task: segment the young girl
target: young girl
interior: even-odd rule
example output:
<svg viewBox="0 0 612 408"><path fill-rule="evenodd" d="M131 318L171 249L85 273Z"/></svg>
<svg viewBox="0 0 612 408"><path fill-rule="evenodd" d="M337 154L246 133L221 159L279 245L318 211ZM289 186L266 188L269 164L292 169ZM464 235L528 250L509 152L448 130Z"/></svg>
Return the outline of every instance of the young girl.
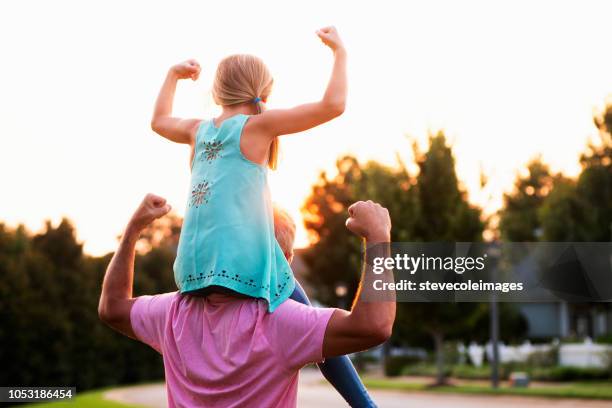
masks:
<svg viewBox="0 0 612 408"><path fill-rule="evenodd" d="M151 124L154 131L169 140L191 145L191 185L174 267L175 280L181 293L205 294L211 292L229 292L238 296L246 296L265 299L271 313L295 291L296 285L291 269L274 235L273 212L267 180L267 167L275 169L278 155L278 136L304 131L329 121L343 113L346 99L346 52L335 28L329 27L317 31L317 35L334 53L334 67L325 94L320 101L286 109L265 110L265 104L272 88L273 80L267 68L259 58L248 55L233 55L221 61L216 71L212 94L215 102L223 108L219 117L209 120L175 118L171 115L177 80L182 79L199 79L200 67L196 61L190 60L172 67L160 91ZM344 371L338 374L338 384L346 383L346 378L353 378L353 386L343 396L358 406L372 406L364 387L345 358L338 358Z"/></svg>

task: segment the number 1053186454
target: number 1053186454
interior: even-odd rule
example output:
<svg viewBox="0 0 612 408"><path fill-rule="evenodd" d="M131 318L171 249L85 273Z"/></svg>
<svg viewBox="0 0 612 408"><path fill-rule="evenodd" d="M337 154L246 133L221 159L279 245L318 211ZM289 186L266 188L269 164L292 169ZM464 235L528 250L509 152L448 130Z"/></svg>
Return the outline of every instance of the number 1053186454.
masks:
<svg viewBox="0 0 612 408"><path fill-rule="evenodd" d="M0 387L0 402L34 402L60 400L70 400L76 396L76 387L22 387L16 386L14 387Z"/></svg>

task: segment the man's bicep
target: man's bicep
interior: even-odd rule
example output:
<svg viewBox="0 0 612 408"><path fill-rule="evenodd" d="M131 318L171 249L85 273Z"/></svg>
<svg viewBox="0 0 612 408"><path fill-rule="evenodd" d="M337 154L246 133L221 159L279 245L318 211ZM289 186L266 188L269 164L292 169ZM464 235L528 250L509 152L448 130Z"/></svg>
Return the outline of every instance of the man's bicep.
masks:
<svg viewBox="0 0 612 408"><path fill-rule="evenodd" d="M340 309L336 309L329 320L325 333L323 341L323 356L327 358L336 356L346 354L347 342L350 338L350 330L348 330L348 320L349 312Z"/></svg>
<svg viewBox="0 0 612 408"><path fill-rule="evenodd" d="M348 354L364 350L372 346L371 341L368 336L364 336L353 316L348 311L340 309L336 309L330 319L326 329L323 341L323 355L325 358Z"/></svg>
<svg viewBox="0 0 612 408"><path fill-rule="evenodd" d="M119 299L117 300L109 301L107 308L111 310L105 310L106 315L104 320L111 328L131 338L136 339L136 337L131 324L131 311L136 299Z"/></svg>

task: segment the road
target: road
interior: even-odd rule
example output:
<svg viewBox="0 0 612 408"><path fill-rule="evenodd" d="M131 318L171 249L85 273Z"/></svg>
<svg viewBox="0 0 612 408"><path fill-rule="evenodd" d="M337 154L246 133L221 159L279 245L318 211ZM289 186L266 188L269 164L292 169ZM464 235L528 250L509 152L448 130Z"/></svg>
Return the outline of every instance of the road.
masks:
<svg viewBox="0 0 612 408"><path fill-rule="evenodd" d="M569 399L551 399L527 397L501 396L456 395L418 392L405 392L374 390L371 394L380 408L414 408L418 407L443 408L520 408L543 407L568 408L572 407L589 408L611 408L611 401L600 401ZM320 408L347 407L345 403L332 387L321 382L322 377L319 372L313 369L304 369L300 374L300 380L298 396L298 408ZM105 397L118 402L130 403L152 408L167 408L166 395L164 383L156 384L135 386L115 389L106 392Z"/></svg>

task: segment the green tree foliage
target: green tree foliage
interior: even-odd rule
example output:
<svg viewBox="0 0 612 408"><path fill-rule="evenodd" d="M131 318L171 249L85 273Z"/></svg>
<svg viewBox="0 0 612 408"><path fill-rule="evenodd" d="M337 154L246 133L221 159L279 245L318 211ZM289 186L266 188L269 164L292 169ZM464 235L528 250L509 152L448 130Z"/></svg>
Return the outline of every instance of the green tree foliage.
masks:
<svg viewBox="0 0 612 408"><path fill-rule="evenodd" d="M580 199L585 202L586 211L592 214L591 227L588 236L589 241L610 241L612 237L612 105L608 105L602 114L595 116L594 121L599 131L599 143L589 143L586 152L582 154L580 159L582 167L582 171L577 180L576 192Z"/></svg>
<svg viewBox="0 0 612 408"><path fill-rule="evenodd" d="M612 234L612 105L608 105L601 114L595 115L594 120L599 138L597 142L590 142L580 157L581 171L576 180L560 175L551 175L547 166L538 159L532 160L527 166L527 176L517 178L514 191L504 196L504 205L500 212L500 229L502 238L509 241L545 241L552 242L575 241L610 241Z"/></svg>
<svg viewBox="0 0 612 408"><path fill-rule="evenodd" d="M580 198L575 181L564 177L558 176L555 181L551 192L546 198L537 213L542 233L540 240L551 242L574 241L588 241L594 221L593 213L589 212L587 204L584 200Z"/></svg>
<svg viewBox="0 0 612 408"><path fill-rule="evenodd" d="M348 156L339 159L336 164L339 173L333 178L329 179L325 173L321 173L317 182L312 186L312 193L303 207L304 223L309 232L310 237L314 242L309 249L304 252L304 259L311 272L305 277L316 289L316 298L327 304L337 305L339 301L336 297L334 289L337 285L347 285L349 296L355 293L357 287L359 262L359 241L346 234L344 226L346 210L353 201L356 194L354 186L361 178L362 172L358 162L355 158Z"/></svg>
<svg viewBox="0 0 612 408"><path fill-rule="evenodd" d="M598 130L599 141L589 143L584 153L580 155L581 172L576 179L570 179L560 174L552 175L547 166L538 157L527 164L527 175L517 177L514 190L510 193L504 195L504 204L500 212L500 221L499 226L502 238L509 241L609 241L612 237L612 105L608 105L602 113L594 117L594 122Z"/></svg>
<svg viewBox="0 0 612 408"><path fill-rule="evenodd" d="M415 240L432 242L481 241L484 225L480 218L481 210L469 204L465 191L461 189L455 170L455 162L451 148L447 144L445 136L441 131L429 137L429 150L423 153L414 147L416 162L419 168L415 186L418 218L413 235ZM478 303L399 303L396 326L417 327L431 337L434 343L438 368L437 383L444 383L443 354L444 340L466 336L474 326L483 310Z"/></svg>
<svg viewBox="0 0 612 408"><path fill-rule="evenodd" d="M388 207L393 224L392 241L481 241L484 225L480 218L480 209L469 204L465 191L461 189L455 171L454 157L443 133L439 132L429 138L429 150L421 153L415 145L414 152L419 171L416 177L411 177L402 161L395 169L371 162L361 166L355 158L345 157L337 162L338 174L332 178L323 173L303 208L307 228L316 241L305 254L305 260L310 268L309 279L317 290L318 299L329 304L335 304L333 289L338 282L348 282L352 295L358 283L360 263L360 243L345 230L346 208L354 201L371 199ZM396 341L423 341L424 335L434 339L441 353L444 338L452 338L468 332L482 311L478 304L458 303L400 303L394 332Z"/></svg>
<svg viewBox="0 0 612 408"><path fill-rule="evenodd" d="M517 242L530 242L537 241L542 232L540 219L538 213L553 186L554 178L546 164L542 162L540 156L531 160L526 167L526 174L518 176L514 186L514 190L510 193L504 194L503 201L503 208L500 212L500 220L499 224L502 240Z"/></svg>
<svg viewBox="0 0 612 408"><path fill-rule="evenodd" d="M306 278L316 289L316 296L321 302L332 305L340 304L334 289L339 285L345 285L348 289L347 297L351 299L356 291L360 276L361 255L360 240L348 233L345 227L348 206L359 200L376 200L388 207L393 221L413 225L415 219L412 215L413 205L409 191L410 179L406 171L401 167L396 170L371 161L362 166L354 157L346 156L336 160L337 173L332 179L325 173L321 173L302 209L306 227L313 242L310 248L304 252L304 259L311 272ZM392 236L393 240L408 240L407 229L393 227Z"/></svg>
<svg viewBox="0 0 612 408"><path fill-rule="evenodd" d="M0 322L0 360L4 366L0 373L0 385L18 384L23 386L58 385L73 385L82 389L163 378L163 368L160 356L154 351L113 331L98 320L97 307L103 275L111 255L98 258L84 256L81 244L76 241L74 227L65 218L56 227L47 222L45 232L32 236L22 227L12 230L0 223ZM138 256L135 287L136 294L152 294L174 290L172 275L173 248L161 245L150 249Z"/></svg>
<svg viewBox="0 0 612 408"><path fill-rule="evenodd" d="M429 137L429 148L427 152L420 152L416 144L414 150L419 172L416 178L416 191L419 217L416 226L414 237L421 241L453 242L458 241L481 241L484 226L480 218L481 210L469 204L465 191L460 188L458 179L455 170L455 162L451 148L447 144L445 136L441 131Z"/></svg>

